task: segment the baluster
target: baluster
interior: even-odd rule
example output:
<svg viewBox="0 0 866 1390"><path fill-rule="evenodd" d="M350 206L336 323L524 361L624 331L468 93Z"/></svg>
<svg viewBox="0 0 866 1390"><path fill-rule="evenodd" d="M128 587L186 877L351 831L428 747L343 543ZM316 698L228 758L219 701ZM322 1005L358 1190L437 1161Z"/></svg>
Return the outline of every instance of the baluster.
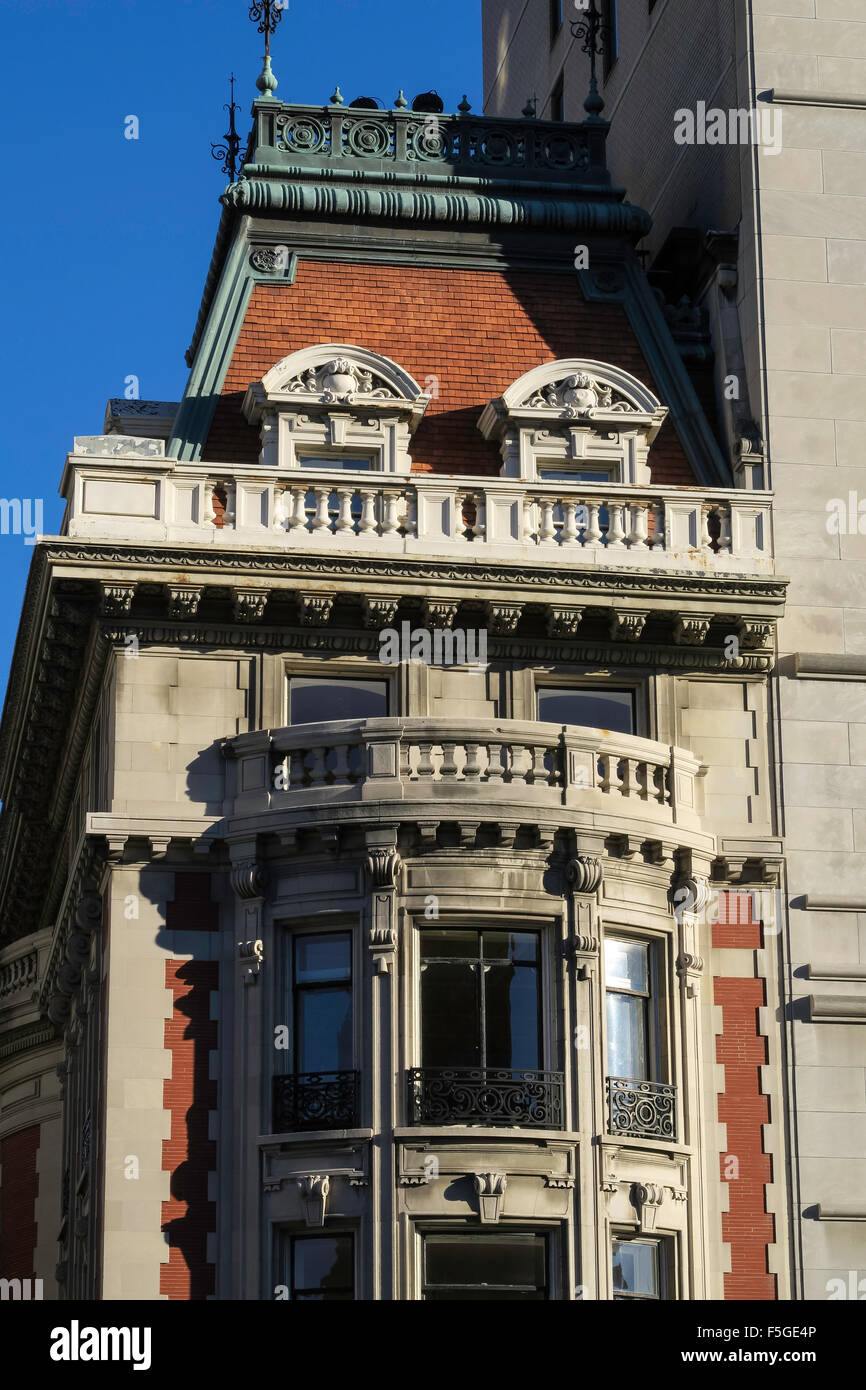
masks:
<svg viewBox="0 0 866 1390"><path fill-rule="evenodd" d="M533 745L530 751L531 755L531 765L527 779L533 783L549 784L549 772L545 765L545 755L547 751L546 747L541 745Z"/></svg>
<svg viewBox="0 0 866 1390"><path fill-rule="evenodd" d="M575 520L576 504L573 500L564 499L562 503L564 518L561 534L561 540L565 543L574 543L578 537L578 527Z"/></svg>
<svg viewBox="0 0 866 1390"><path fill-rule="evenodd" d="M598 502L591 500L587 503L589 517L584 536L584 545L598 545L602 539L602 533L599 522L600 506Z"/></svg>
<svg viewBox="0 0 866 1390"><path fill-rule="evenodd" d="M644 503L634 502L629 504L630 521L629 546L642 548L647 547L649 526L648 509Z"/></svg>
<svg viewBox="0 0 866 1390"><path fill-rule="evenodd" d="M609 503L609 513L610 519L607 540L608 548L622 548L625 538L625 531L623 527L623 507L621 503Z"/></svg>
<svg viewBox="0 0 866 1390"><path fill-rule="evenodd" d="M493 785L503 784L504 772L502 764L502 745L498 743L489 743L488 748L488 764L486 776L487 783Z"/></svg>
<svg viewBox="0 0 866 1390"><path fill-rule="evenodd" d="M526 497L523 502L523 538L526 540L532 540L536 538L536 509L537 505L532 498Z"/></svg>
<svg viewBox="0 0 866 1390"><path fill-rule="evenodd" d="M375 505L377 494L377 489L361 485L358 490L362 501L362 512L359 523L359 532L366 533L376 530L376 520Z"/></svg>
<svg viewBox="0 0 866 1390"><path fill-rule="evenodd" d="M306 528L307 524L306 497L306 487L293 487L289 490L291 494L291 509L289 515L289 525L291 529L300 528Z"/></svg>
<svg viewBox="0 0 866 1390"><path fill-rule="evenodd" d="M411 746L408 739L401 739L399 747L399 776L404 785L409 782L412 776L411 761L410 755L411 751Z"/></svg>
<svg viewBox="0 0 866 1390"><path fill-rule="evenodd" d="M701 507L701 526L700 549L704 551L711 551L712 541L709 530L709 514L711 509L709 505L703 504Z"/></svg>
<svg viewBox="0 0 866 1390"><path fill-rule="evenodd" d="M480 755L481 745L477 743L468 743L465 745L466 757L466 762L463 771L464 780L471 781L480 779L482 768L481 770Z"/></svg>
<svg viewBox="0 0 866 1390"><path fill-rule="evenodd" d="M314 490L316 501L316 511L312 528L316 531L331 530L331 521L329 505L330 490L328 486L316 486Z"/></svg>
<svg viewBox="0 0 866 1390"><path fill-rule="evenodd" d="M541 515L541 522L539 530L539 538L542 543L555 539L556 532L553 519L554 503L553 499L547 497L540 499Z"/></svg>
<svg viewBox="0 0 866 1390"><path fill-rule="evenodd" d="M458 769L455 757L456 745L453 741L443 741L441 745L443 756L443 760L440 769L440 777L445 778L456 777Z"/></svg>
<svg viewBox="0 0 866 1390"><path fill-rule="evenodd" d="M718 554L730 554L732 542L731 519L731 510L729 504L719 504L716 509L720 522L720 534L718 540Z"/></svg>
<svg viewBox="0 0 866 1390"><path fill-rule="evenodd" d="M354 518L352 512L352 505L354 494L354 488L344 487L337 490L339 501L339 513L336 525L336 530L342 533L354 531Z"/></svg>
<svg viewBox="0 0 866 1390"><path fill-rule="evenodd" d="M326 762L326 747L322 745L311 750L312 763L309 770L311 787L319 787L325 784L327 775Z"/></svg>
<svg viewBox="0 0 866 1390"><path fill-rule="evenodd" d="M620 787L621 796L628 798L639 795L640 789L638 777L638 761L633 758L622 758L623 774Z"/></svg>
<svg viewBox="0 0 866 1390"><path fill-rule="evenodd" d="M619 771L619 760L616 754L601 753L598 760L601 765L600 780L600 789L606 793L618 793L621 789L621 779Z"/></svg>
<svg viewBox="0 0 866 1390"><path fill-rule="evenodd" d="M417 774L418 778L422 778L432 779L434 775L434 767L431 756L433 745L432 743L425 742L418 744L419 754L419 759L417 767Z"/></svg>
<svg viewBox="0 0 866 1390"><path fill-rule="evenodd" d="M530 761L527 748L523 745L515 744L508 749L508 755L510 778L511 782L527 782Z"/></svg>
<svg viewBox="0 0 866 1390"><path fill-rule="evenodd" d="M290 788L295 788L303 785L305 781L306 767L306 754L304 750L291 750L290 755L290 767L289 782Z"/></svg>
<svg viewBox="0 0 866 1390"><path fill-rule="evenodd" d="M333 773L333 783L339 785L346 785L350 783L349 755L350 743L345 743L334 744L335 762Z"/></svg>
<svg viewBox="0 0 866 1390"><path fill-rule="evenodd" d="M486 539L486 493L480 493L476 495L476 505L477 509L476 516L475 533L478 539Z"/></svg>
<svg viewBox="0 0 866 1390"><path fill-rule="evenodd" d="M395 535L399 526L397 505L399 494L392 490L388 490L383 493L384 503L383 509L384 515L382 527L382 535Z"/></svg>

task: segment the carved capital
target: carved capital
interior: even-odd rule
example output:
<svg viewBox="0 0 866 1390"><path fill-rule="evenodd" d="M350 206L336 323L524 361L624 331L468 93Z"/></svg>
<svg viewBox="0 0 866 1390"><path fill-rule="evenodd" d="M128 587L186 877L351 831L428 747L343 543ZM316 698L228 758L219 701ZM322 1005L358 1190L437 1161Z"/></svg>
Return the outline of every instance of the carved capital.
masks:
<svg viewBox="0 0 866 1390"><path fill-rule="evenodd" d="M580 626L584 612L584 607L567 606L569 607L557 606L549 608L547 615L548 634L553 637L575 637Z"/></svg>
<svg viewBox="0 0 866 1390"><path fill-rule="evenodd" d="M379 629L391 627L393 623L399 604L399 596L388 596L365 596L362 601L364 624L368 629Z"/></svg>
<svg viewBox="0 0 866 1390"><path fill-rule="evenodd" d="M194 586L168 586L168 607L169 617L175 619L189 618L194 617L197 613L203 591L202 587Z"/></svg>
<svg viewBox="0 0 866 1390"><path fill-rule="evenodd" d="M427 599L424 604L424 610L426 625L430 628L449 628L453 626L460 605L458 600L450 600L444 601Z"/></svg>
<svg viewBox="0 0 866 1390"><path fill-rule="evenodd" d="M498 1222L502 1213L503 1200L507 1185L507 1177L505 1173L488 1172L474 1174L474 1182L479 1201L479 1213L482 1224L494 1224Z"/></svg>
<svg viewBox="0 0 866 1390"><path fill-rule="evenodd" d="M517 603L487 603L487 621L490 632L496 635L510 634L514 632L519 622L523 609L523 604Z"/></svg>
<svg viewBox="0 0 866 1390"><path fill-rule="evenodd" d="M742 647L750 651L765 651L771 646L776 624L771 620L740 620L737 626L737 634Z"/></svg>
<svg viewBox="0 0 866 1390"><path fill-rule="evenodd" d="M129 614L136 589L136 584L122 585L101 583L101 613L105 616L123 616Z"/></svg>
<svg viewBox="0 0 866 1390"><path fill-rule="evenodd" d="M697 646L704 643L709 632L712 614L679 614L674 626L674 637L676 643L682 645Z"/></svg>

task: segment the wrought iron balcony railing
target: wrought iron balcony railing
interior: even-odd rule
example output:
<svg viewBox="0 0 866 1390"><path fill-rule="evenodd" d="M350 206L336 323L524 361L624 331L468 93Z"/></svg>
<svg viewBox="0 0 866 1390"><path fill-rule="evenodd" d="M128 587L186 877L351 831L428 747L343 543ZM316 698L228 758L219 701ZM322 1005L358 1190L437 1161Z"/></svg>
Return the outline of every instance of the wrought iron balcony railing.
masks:
<svg viewBox="0 0 866 1390"><path fill-rule="evenodd" d="M608 1100L608 1127L610 1133L629 1137L669 1139L675 1141L677 1137L676 1110L676 1087L669 1084L608 1076L606 1083Z"/></svg>
<svg viewBox="0 0 866 1390"><path fill-rule="evenodd" d="M334 1071L277 1076L273 1078L273 1127L276 1134L310 1130L334 1130L355 1128L358 1124L359 1106L359 1073L355 1071Z"/></svg>
<svg viewBox="0 0 866 1390"><path fill-rule="evenodd" d="M506 1126L560 1129L563 1124L563 1074L559 1072L493 1068L411 1068L407 1073L409 1124Z"/></svg>

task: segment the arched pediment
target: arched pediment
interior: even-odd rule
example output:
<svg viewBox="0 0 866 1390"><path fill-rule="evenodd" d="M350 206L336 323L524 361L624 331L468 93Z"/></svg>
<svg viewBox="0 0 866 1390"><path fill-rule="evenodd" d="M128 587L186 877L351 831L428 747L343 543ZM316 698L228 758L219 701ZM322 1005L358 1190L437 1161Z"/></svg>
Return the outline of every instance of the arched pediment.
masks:
<svg viewBox="0 0 866 1390"><path fill-rule="evenodd" d="M410 374L392 360L370 350L353 344L328 343L312 345L290 354L274 365L251 390L257 406L303 403L304 407L316 404L330 407L360 404L374 406L383 403L421 415L430 398Z"/></svg>
<svg viewBox="0 0 866 1390"><path fill-rule="evenodd" d="M576 358L558 360L540 365L522 376L504 392L500 402L508 414L541 411L554 411L560 418L569 419L604 417L610 414L624 414L663 419L668 411L644 383L618 366L593 360Z"/></svg>

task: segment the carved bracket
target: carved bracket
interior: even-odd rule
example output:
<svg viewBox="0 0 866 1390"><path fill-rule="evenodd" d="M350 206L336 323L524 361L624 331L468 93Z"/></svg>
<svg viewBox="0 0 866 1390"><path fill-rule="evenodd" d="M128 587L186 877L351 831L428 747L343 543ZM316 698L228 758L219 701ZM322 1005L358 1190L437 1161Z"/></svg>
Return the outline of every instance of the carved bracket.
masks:
<svg viewBox="0 0 866 1390"><path fill-rule="evenodd" d="M479 1213L482 1224L493 1224L498 1223L502 1210L505 1191L507 1187L507 1174L490 1172L474 1175L474 1181L479 1200Z"/></svg>
<svg viewBox="0 0 866 1390"><path fill-rule="evenodd" d="M324 1227L327 1202L330 1190L330 1179L328 1175L308 1174L298 1178L298 1187L302 1195L305 1211L305 1219L308 1227Z"/></svg>
<svg viewBox="0 0 866 1390"><path fill-rule="evenodd" d="M665 1188L658 1184L642 1184L634 1183L630 1191L630 1199L638 1215L642 1230L653 1231L655 1227L658 1210L664 1200Z"/></svg>

